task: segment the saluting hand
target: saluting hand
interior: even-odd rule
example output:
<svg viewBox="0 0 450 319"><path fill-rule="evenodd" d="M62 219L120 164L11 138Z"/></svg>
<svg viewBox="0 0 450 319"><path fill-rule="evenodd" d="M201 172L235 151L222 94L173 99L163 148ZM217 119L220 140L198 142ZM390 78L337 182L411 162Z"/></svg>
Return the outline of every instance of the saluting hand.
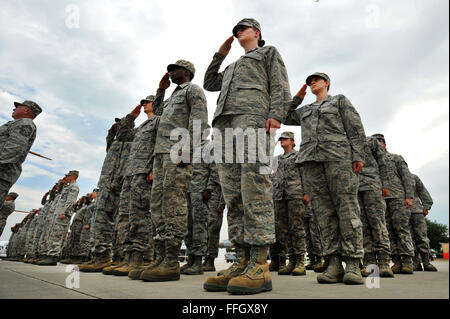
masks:
<svg viewBox="0 0 450 319"><path fill-rule="evenodd" d="M305 97L307 88L307 84L304 84L298 92L297 92L296 96L297 96L302 99Z"/></svg>
<svg viewBox="0 0 450 319"><path fill-rule="evenodd" d="M137 118L139 115L141 111L141 107L142 107L140 104L136 106L130 113L133 117Z"/></svg>
<svg viewBox="0 0 450 319"><path fill-rule="evenodd" d="M218 53L226 57L231 49L231 45L234 40L234 36L233 35L228 38L227 39L221 46L218 51Z"/></svg>
<svg viewBox="0 0 450 319"><path fill-rule="evenodd" d="M171 84L169 72L166 72L160 81L159 86L160 89L167 89L170 85Z"/></svg>
<svg viewBox="0 0 450 319"><path fill-rule="evenodd" d="M353 164L353 172L355 173L360 172L363 168L364 165L363 162L357 161L355 161L351 164Z"/></svg>

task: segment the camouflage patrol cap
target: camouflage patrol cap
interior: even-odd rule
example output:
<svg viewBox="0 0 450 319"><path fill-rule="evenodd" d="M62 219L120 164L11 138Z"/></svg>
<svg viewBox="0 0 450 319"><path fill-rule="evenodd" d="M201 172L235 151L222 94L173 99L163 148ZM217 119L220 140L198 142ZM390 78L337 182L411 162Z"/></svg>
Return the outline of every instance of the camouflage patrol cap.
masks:
<svg viewBox="0 0 450 319"><path fill-rule="evenodd" d="M14 192L10 192L7 196L10 196L14 198L14 201L19 195L18 194Z"/></svg>
<svg viewBox="0 0 450 319"><path fill-rule="evenodd" d="M154 102L155 98L155 96L154 95L150 95L148 96L144 99L141 100L140 103L142 105L145 103Z"/></svg>
<svg viewBox="0 0 450 319"><path fill-rule="evenodd" d="M179 60L174 63L167 66L167 71L169 72L175 67L181 67L187 69L191 74L191 75L190 79L192 80L195 74L195 69L194 65L190 62L186 60Z"/></svg>
<svg viewBox="0 0 450 319"><path fill-rule="evenodd" d="M375 133L377 134L373 134L372 137L376 138L377 140L381 140L380 139L384 141L385 143L385 138L383 134L379 133Z"/></svg>
<svg viewBox="0 0 450 319"><path fill-rule="evenodd" d="M294 138L294 134L293 132L285 131L287 132L283 132L279 138L279 140L282 139L290 139L295 140Z"/></svg>
<svg viewBox="0 0 450 319"><path fill-rule="evenodd" d="M78 177L79 176L79 172L76 170L70 170L72 171L68 171L70 172L65 175L66 176L74 176Z"/></svg>
<svg viewBox="0 0 450 319"><path fill-rule="evenodd" d="M238 31L240 26L243 26L252 27L260 31L260 37L258 45L261 47L264 46L265 42L266 41L262 40L262 34L261 27L258 21L252 18L245 18L241 20L233 27L233 28L232 32L234 36L234 37L238 38L237 33Z"/></svg>
<svg viewBox="0 0 450 319"><path fill-rule="evenodd" d="M42 108L36 103L32 101L28 100L27 100L22 103L18 102L14 102L15 107L23 106L27 107L32 111L35 116L39 115L42 111Z"/></svg>
<svg viewBox="0 0 450 319"><path fill-rule="evenodd" d="M306 80L306 84L309 86L310 86L311 80L313 77L320 77L329 82L329 83L331 83L329 76L327 74L320 72L315 72L315 73L308 76ZM328 89L330 88L330 84L329 85Z"/></svg>

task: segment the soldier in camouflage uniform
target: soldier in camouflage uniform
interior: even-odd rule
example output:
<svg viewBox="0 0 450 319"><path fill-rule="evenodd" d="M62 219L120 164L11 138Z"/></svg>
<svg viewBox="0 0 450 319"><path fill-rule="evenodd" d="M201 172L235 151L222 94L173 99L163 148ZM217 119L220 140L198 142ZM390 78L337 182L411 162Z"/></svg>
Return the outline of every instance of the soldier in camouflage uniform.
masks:
<svg viewBox="0 0 450 319"><path fill-rule="evenodd" d="M14 192L10 192L6 197L3 204L0 208L0 235L1 235L5 227L8 216L14 212L15 208L15 200L18 196L18 194Z"/></svg>
<svg viewBox="0 0 450 319"><path fill-rule="evenodd" d="M386 214L386 225L389 233L392 256L392 260L394 264L391 268L394 273L413 274L413 266L414 246L410 231L410 225L411 212L409 209L413 204L412 199L414 195L414 180L403 157L399 155L387 152L385 139L382 134L371 135L376 138L386 151L386 159L388 173L390 177L390 181L388 186L389 192L384 197L387 205Z"/></svg>
<svg viewBox="0 0 450 319"><path fill-rule="evenodd" d="M60 261L62 263L70 264L72 263L76 264L81 262L79 250L79 246L80 236L83 225L83 212L86 208L86 195L80 198L74 205L74 216L71 221L70 230L67 240L66 239L67 244L66 248L68 252L67 253L67 258Z"/></svg>
<svg viewBox="0 0 450 319"><path fill-rule="evenodd" d="M91 246L91 240L90 242L91 234L91 230L94 219L94 215L96 202L98 194L98 189L94 189L89 198L88 197L87 207L82 217L83 217L82 222L83 226L80 234L80 238L78 252L82 260L89 260L90 256Z"/></svg>
<svg viewBox="0 0 450 319"><path fill-rule="evenodd" d="M35 234L40 217L40 209L32 209L33 215L30 226L27 232L25 241L25 255L24 262L26 263L30 263L35 257L33 254L33 245Z"/></svg>
<svg viewBox="0 0 450 319"><path fill-rule="evenodd" d="M286 256L289 256L289 264L281 263L278 272L281 275L306 275L306 271L304 263L304 256L306 252L306 235L303 223L303 216L305 212L304 198L304 194L300 169L295 163L298 153L294 148L295 147L294 132L283 132L280 137L281 145L284 150L284 154L276 156L276 170L273 180L273 195L275 211L275 218L278 222L276 226L280 227L276 233L279 237L277 239L280 243L281 252L280 253L284 261Z"/></svg>
<svg viewBox="0 0 450 319"><path fill-rule="evenodd" d="M18 240L19 232L21 225L21 223L16 223L11 229L12 233L9 239L7 251L7 259L5 260L12 261L19 261L20 259L17 255L16 244Z"/></svg>
<svg viewBox="0 0 450 319"><path fill-rule="evenodd" d="M414 180L414 192L413 205L411 208L411 216L410 225L411 233L414 244L414 271L422 271L422 266L420 262L421 260L423 265L423 270L428 271L438 271L430 262L429 250L430 252L429 240L427 236L427 225L425 217L426 217L433 204L431 196L418 176L412 173Z"/></svg>
<svg viewBox="0 0 450 319"><path fill-rule="evenodd" d="M177 86L168 100L153 104L153 112L157 115L161 116L154 151L152 196L150 205L151 209L151 218L155 228L154 241L156 258L142 273L140 278L146 281L165 281L180 280L180 269L178 259L182 240L185 236L187 231L187 218L188 212L186 194L190 185L192 173L192 162L202 158L193 158L200 151L201 134L207 127L207 102L203 90L197 85L191 82L195 73L194 65L190 62L185 60L179 60L175 63L168 65L167 72L163 77L160 82L155 101L160 101L159 96L164 96L165 91L170 85L169 77ZM182 134L180 142L170 139L171 134L176 136L177 132ZM198 129L198 136L194 136Z"/></svg>
<svg viewBox="0 0 450 319"><path fill-rule="evenodd" d="M37 263L39 265L56 265L61 253L62 244L63 238L66 234L67 228L69 224L72 212L71 210L78 197L79 188L76 182L79 175L79 171L72 170L64 177L65 186L55 207L53 217L53 224L49 234L48 243L48 248L45 259Z"/></svg>
<svg viewBox="0 0 450 319"><path fill-rule="evenodd" d="M147 258L153 259L152 223L150 217L150 204L151 190L153 179L152 169L153 163L153 152L156 139L156 134L159 122L159 116L154 116L152 106L155 100L155 96L151 95L141 100L140 104L147 116L147 120L142 123L138 128L134 129L134 138L131 145L125 170L124 179L120 196L119 217L126 215L126 219L129 223L122 245L128 261L126 264L113 270L113 275L124 276L128 275L133 279L139 279L143 267L146 250L151 252ZM133 128L136 117L129 113L125 118L121 120L121 125Z"/></svg>
<svg viewBox="0 0 450 319"><path fill-rule="evenodd" d="M303 168L302 174L305 191L310 197L313 210L316 215L321 237L324 257L328 258L328 267L325 272L317 277L318 283L334 283L342 281L346 284L364 284L358 263L363 256L363 233L357 194L358 190L358 173L364 165L365 132L359 115L348 99L343 95L332 96L328 94L330 79L327 74L317 72L307 77L306 84L294 98L290 111L284 124L302 126L302 143L298 154L297 161ZM306 85L310 86L312 93L316 95L316 102L299 108L295 109L306 93ZM342 266L341 257L345 258L346 264L345 272Z"/></svg>
<svg viewBox="0 0 450 319"><path fill-rule="evenodd" d="M228 211L227 215L229 239L235 247L238 256L234 264L219 276L207 278L203 288L209 291L226 291L237 294L254 293L271 290L272 283L266 258L269 245L275 241L274 211L271 187L269 160L272 156L274 139L270 134L279 127L286 115L286 106L291 98L286 68L278 50L272 46L265 46L261 36L261 26L254 18L244 18L232 30L233 35L228 38L214 55L204 77L204 88L209 91L220 91L216 109L212 122L214 143L222 152L221 162L216 161L224 197ZM226 67L224 71L219 73L221 65L231 48L234 35L246 53L235 62ZM251 139L248 134L245 139L237 141L237 134L241 129L259 136ZM231 129L234 133L233 142L226 146L225 133ZM236 157L232 163L223 160L231 155ZM258 158L253 160L256 155L256 145L258 145ZM215 153L216 159L221 157ZM244 154L239 154L242 149Z"/></svg>
<svg viewBox="0 0 450 319"><path fill-rule="evenodd" d="M18 238L16 245L17 254L20 259L18 260L22 262L23 262L26 251L25 253L26 237L28 232L30 228L32 219L33 219L34 213L29 213L23 220L21 224L21 228L19 229Z"/></svg>
<svg viewBox="0 0 450 319"><path fill-rule="evenodd" d="M359 182L358 197L363 227L364 267L362 271L363 276L367 276L371 273L364 268L371 264L378 265L380 277L392 277L394 276L389 266L391 252L390 247L389 234L386 225L385 217L386 205L382 195L389 193L389 175L387 170L386 157L386 153L382 147L374 137L367 137L366 139L364 167L359 175Z"/></svg>
<svg viewBox="0 0 450 319"><path fill-rule="evenodd" d="M181 274L192 275L196 275L203 274L202 258L207 254L208 232L208 203L203 199L203 194L206 190L210 172L210 164L206 161L201 162L193 164L193 172L190 186L187 195L188 213L187 234L184 239L187 249L188 259L188 263L180 269ZM205 154L205 150L209 151L213 145L208 141L204 135L204 139L201 144L202 153Z"/></svg>
<svg viewBox="0 0 450 319"><path fill-rule="evenodd" d="M90 232L91 260L78 266L81 272L102 272L103 269L111 266L111 254L113 254L113 261L116 265L120 264L119 258L123 258L117 245L119 241L117 237L116 227L118 224L118 210L123 178L123 168L128 157L129 150L134 136L132 128L127 127L118 122L118 127L116 137L109 147L104 160L98 184L98 196L95 207L92 226ZM132 114L139 114L140 110L136 107ZM126 220L121 224L127 224ZM111 272L106 273L111 275Z"/></svg>
<svg viewBox="0 0 450 319"><path fill-rule="evenodd" d="M39 105L32 101L25 101L22 103L14 102L15 108L12 114L13 120L6 123L0 126L0 209L10 189L18 179L22 170L21 166L25 159L36 137L36 127L32 120L43 111Z"/></svg>
<svg viewBox="0 0 450 319"><path fill-rule="evenodd" d="M203 271L215 271L214 260L218 257L220 236L220 232L223 221L223 215L225 204L218 174L217 166L213 160L210 166L210 172L206 189L203 194L203 200L207 202L209 211L208 214L208 231L207 254L203 266Z"/></svg>

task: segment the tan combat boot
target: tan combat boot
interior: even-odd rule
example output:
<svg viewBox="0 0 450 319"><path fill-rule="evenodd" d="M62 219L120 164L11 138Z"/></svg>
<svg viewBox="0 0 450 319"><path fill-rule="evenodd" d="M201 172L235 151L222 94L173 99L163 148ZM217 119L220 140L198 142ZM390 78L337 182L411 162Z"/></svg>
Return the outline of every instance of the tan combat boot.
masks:
<svg viewBox="0 0 450 319"><path fill-rule="evenodd" d="M94 256L92 263L88 264L85 266L79 266L79 270L83 272L102 272L103 268L110 266L111 262L110 257L108 256L104 256L98 255L100 256Z"/></svg>
<svg viewBox="0 0 450 319"><path fill-rule="evenodd" d="M159 266L163 261L165 257L165 245L163 241L155 240L154 244L155 254L154 260L147 266L146 266L140 271L138 279L144 280L143 277L147 275L143 274ZM130 276L134 277L132 278L133 280L136 275L136 278L138 274L131 273L129 276L131 278Z"/></svg>
<svg viewBox="0 0 450 319"><path fill-rule="evenodd" d="M211 256L206 256L204 262L202 266L203 267L203 271L206 272L216 271L216 269L214 263L215 257Z"/></svg>
<svg viewBox="0 0 450 319"><path fill-rule="evenodd" d="M269 246L251 246L250 255L250 259L247 266L242 274L232 278L228 281L227 291L232 294L254 294L266 291L272 291L272 282L269 269L269 266L266 260Z"/></svg>
<svg viewBox="0 0 450 319"><path fill-rule="evenodd" d="M325 257L328 262L328 266L326 270L321 274L317 276L317 281L320 283L335 283L342 282L344 275L344 269L339 255L335 254L332 254L332 255ZM358 262L358 268L359 266L359 260Z"/></svg>
<svg viewBox="0 0 450 319"><path fill-rule="evenodd" d="M366 269L369 265L377 265L376 255L373 253L365 253L364 255L363 264L363 268L361 269L361 273L363 277L367 277L373 272Z"/></svg>
<svg viewBox="0 0 450 319"><path fill-rule="evenodd" d="M360 262L360 258L352 258L348 257L346 261L346 265L345 272L343 279L343 283L345 284L352 285L362 284L364 283L359 264Z"/></svg>
<svg viewBox="0 0 450 319"><path fill-rule="evenodd" d="M438 271L430 262L429 258L429 254L428 253L425 253L421 254L421 256L422 261L424 270L425 271L437 272Z"/></svg>
<svg viewBox="0 0 450 319"><path fill-rule="evenodd" d="M236 247L236 258L231 266L227 269L219 273L214 277L208 277L205 282L203 286L205 290L212 292L219 291L227 291L228 281L229 283L230 279L239 275L245 270L248 264L250 255L250 248Z"/></svg>
<svg viewBox="0 0 450 319"><path fill-rule="evenodd" d="M178 258L180 250L181 244L181 240L175 240L165 241L165 258L158 266L146 271L142 272L140 279L147 281L157 282L168 281L174 281L180 279L180 268Z"/></svg>
<svg viewBox="0 0 450 319"><path fill-rule="evenodd" d="M388 253L382 251L378 251L377 255L379 271L379 275L380 277L389 278L393 278L394 274L391 268L389 267L390 257Z"/></svg>
<svg viewBox="0 0 450 319"><path fill-rule="evenodd" d="M304 254L300 254L298 255L294 255L295 257L295 267L291 274L294 276L301 276L306 275L306 268L304 262Z"/></svg>
<svg viewBox="0 0 450 319"><path fill-rule="evenodd" d="M314 272L318 273L322 273L328 268L329 262L329 258L328 256L324 257L324 262L322 262L322 258L321 256L317 256L317 259L316 264L314 267Z"/></svg>
<svg viewBox="0 0 450 319"><path fill-rule="evenodd" d="M392 256L392 261L394 264L391 268L394 274L399 274L401 273L402 265L402 260L400 255L395 254L393 255Z"/></svg>
<svg viewBox="0 0 450 319"><path fill-rule="evenodd" d="M108 267L103 268L102 273L105 275L113 275L113 271L118 268L128 265L131 256L131 252L125 252L125 255L122 261L118 263L117 264L117 260L115 264L113 263Z"/></svg>
<svg viewBox="0 0 450 319"><path fill-rule="evenodd" d="M112 274L116 276L128 276L129 271L131 270L133 266L143 266L143 253L141 252L136 251L132 251L129 260L129 262L121 267L116 267L118 268L113 269Z"/></svg>
<svg viewBox="0 0 450 319"><path fill-rule="evenodd" d="M278 271L278 275L290 275L292 272L294 270L296 261L295 262L295 257L294 255L290 255L288 259L288 264L286 265L285 263L281 264L280 263L280 267Z"/></svg>
<svg viewBox="0 0 450 319"><path fill-rule="evenodd" d="M180 268L180 273L183 274L184 274L184 270L188 268L192 267L193 263L194 265L194 260L195 256L192 254L188 254L188 258L187 263Z"/></svg>
<svg viewBox="0 0 450 319"><path fill-rule="evenodd" d="M183 274L188 275L199 275L203 274L202 260L203 256L199 256L193 255L193 259L194 259L192 266L185 269L183 273Z"/></svg>
<svg viewBox="0 0 450 319"><path fill-rule="evenodd" d="M411 256L403 255L401 256L402 260L402 264L401 273L404 274L413 274L413 261Z"/></svg>

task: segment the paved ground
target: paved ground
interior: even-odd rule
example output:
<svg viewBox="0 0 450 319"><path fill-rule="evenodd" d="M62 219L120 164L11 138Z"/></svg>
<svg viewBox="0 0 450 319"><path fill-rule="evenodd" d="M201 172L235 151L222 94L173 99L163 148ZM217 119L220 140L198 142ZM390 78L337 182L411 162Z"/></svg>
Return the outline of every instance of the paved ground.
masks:
<svg viewBox="0 0 450 319"><path fill-rule="evenodd" d="M248 299L255 299L255 295L245 296L234 296L224 292L210 293L203 290L202 286L205 278L215 273L207 273L197 276L182 276L180 281L159 283L155 283L131 280L127 277L106 276L100 273L79 273L79 288L70 289L66 287L66 281L70 282L69 278L75 278L77 274L66 270L67 265L61 264L54 266L43 266L0 260L0 299L15 299L19 298L44 299L50 298L67 299L86 299L109 298L126 299L130 298L145 299ZM368 289L366 285L348 286L343 284L323 285L317 283L315 273L309 270L306 276L299 277L287 276L282 276L272 273L273 291L256 295L260 299L368 299L449 299L449 261L439 260L432 263L439 269L438 273L422 272L417 272L413 275L397 275L393 278L380 278L379 288ZM221 269L226 268L227 264L223 261L216 261L216 268Z"/></svg>

